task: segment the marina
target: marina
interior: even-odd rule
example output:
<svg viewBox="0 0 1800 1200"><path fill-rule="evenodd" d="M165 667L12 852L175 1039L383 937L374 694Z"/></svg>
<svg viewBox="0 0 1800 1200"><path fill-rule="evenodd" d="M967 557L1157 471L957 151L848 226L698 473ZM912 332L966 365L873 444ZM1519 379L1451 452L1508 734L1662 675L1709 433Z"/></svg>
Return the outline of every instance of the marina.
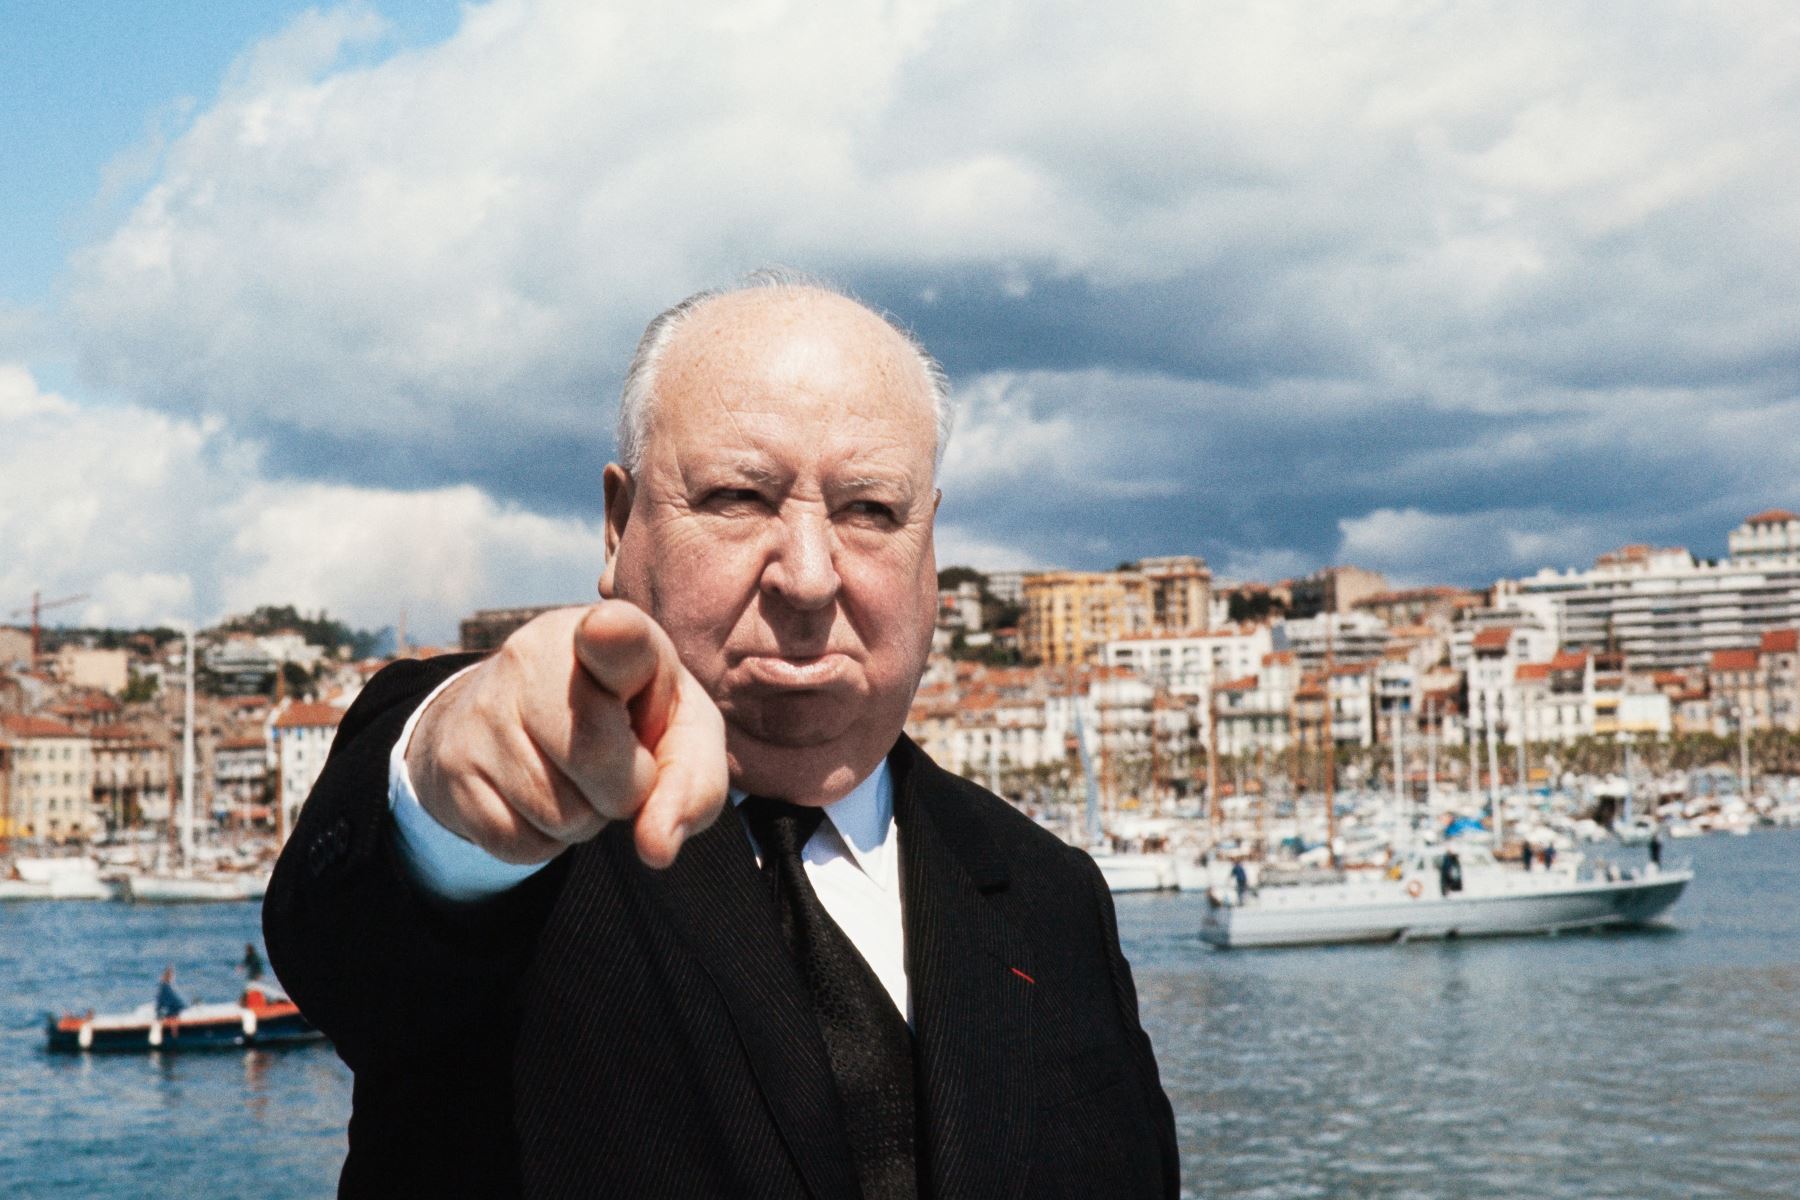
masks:
<svg viewBox="0 0 1800 1200"><path fill-rule="evenodd" d="M1216 951L1199 937L1208 904L1202 891L1120 896L1120 930L1180 1129L1187 1194L1197 1197L1629 1197L1662 1200L1785 1197L1800 1169L1800 1070L1786 1050L1800 1021L1800 830L1762 829L1683 841L1697 878L1666 924L1640 929L1530 938L1300 948L1252 954ZM351 1074L325 1045L201 1054L57 1055L45 1050L44 1017L78 1005L127 1011L149 999L166 964L195 996L231 994L245 942L259 940L259 909L252 903L166 906L56 903L0 906L0 1091L9 1097L9 1120L0 1125L0 1179L32 1181L8 1195L116 1199L152 1194L285 1200L330 1194L343 1156ZM1644 851L1618 851L1621 867L1642 868Z"/></svg>

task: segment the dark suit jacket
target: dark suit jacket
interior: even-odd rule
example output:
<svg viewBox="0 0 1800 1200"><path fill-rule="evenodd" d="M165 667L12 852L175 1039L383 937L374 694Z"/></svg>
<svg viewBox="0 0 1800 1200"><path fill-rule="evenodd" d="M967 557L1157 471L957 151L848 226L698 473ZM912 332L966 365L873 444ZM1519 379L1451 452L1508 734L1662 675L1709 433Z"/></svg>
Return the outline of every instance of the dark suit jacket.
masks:
<svg viewBox="0 0 1800 1200"><path fill-rule="evenodd" d="M628 824L617 823L496 901L453 907L412 885L397 857L387 802L387 758L405 719L429 689L468 658L397 663L377 676L349 712L274 876L263 911L270 959L285 986L356 1073L342 1195L854 1197L857 1190L823 1042L740 822L729 810L660 873L636 860ZM1118 940L1110 897L1095 865L978 787L943 771L903 737L892 756L921 1113L922 1176L932 1197L1151 1197L1179 1192L1175 1130Z"/></svg>

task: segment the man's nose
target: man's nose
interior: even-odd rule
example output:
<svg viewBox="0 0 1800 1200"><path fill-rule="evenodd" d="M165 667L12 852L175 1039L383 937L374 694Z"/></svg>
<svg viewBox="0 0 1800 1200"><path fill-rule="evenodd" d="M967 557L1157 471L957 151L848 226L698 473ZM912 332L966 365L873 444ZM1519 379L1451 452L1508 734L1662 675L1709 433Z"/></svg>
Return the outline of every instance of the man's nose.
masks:
<svg viewBox="0 0 1800 1200"><path fill-rule="evenodd" d="M791 607L805 611L820 609L834 601L840 585L833 557L834 539L829 520L821 513L800 512L784 515L779 522L778 542L765 567L762 582L764 589L776 593Z"/></svg>

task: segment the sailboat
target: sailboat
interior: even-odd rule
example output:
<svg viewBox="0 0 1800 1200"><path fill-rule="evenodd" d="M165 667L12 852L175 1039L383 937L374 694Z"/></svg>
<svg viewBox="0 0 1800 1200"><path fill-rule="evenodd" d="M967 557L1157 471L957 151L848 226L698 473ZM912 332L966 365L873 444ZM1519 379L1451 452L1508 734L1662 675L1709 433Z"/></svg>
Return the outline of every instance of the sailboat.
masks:
<svg viewBox="0 0 1800 1200"><path fill-rule="evenodd" d="M1073 705L1075 740L1086 788L1085 832L1088 852L1099 868L1112 894L1174 890L1180 887L1180 875L1175 854L1169 853L1157 854L1114 851L1110 846L1101 829L1098 787L1087 742L1081 703L1077 699Z"/></svg>
<svg viewBox="0 0 1800 1200"><path fill-rule="evenodd" d="M203 871L196 867L194 818L195 766L194 636L191 622L186 629L185 702L183 738L183 765L180 822L180 862L174 869L133 872L124 875L122 898L135 902L165 903L261 900L267 885L266 876L256 872Z"/></svg>

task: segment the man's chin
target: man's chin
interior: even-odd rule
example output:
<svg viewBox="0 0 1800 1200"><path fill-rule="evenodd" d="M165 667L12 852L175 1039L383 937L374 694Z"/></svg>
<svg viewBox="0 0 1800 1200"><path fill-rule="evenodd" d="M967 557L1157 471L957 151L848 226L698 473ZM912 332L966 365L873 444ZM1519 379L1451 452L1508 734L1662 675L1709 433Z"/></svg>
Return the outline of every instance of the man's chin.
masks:
<svg viewBox="0 0 1800 1200"><path fill-rule="evenodd" d="M727 719L727 750L733 784L753 794L769 795L799 803L828 803L843 796L876 766L892 744L880 745L849 727L821 728L817 723L793 729L780 722L752 729L743 728Z"/></svg>
<svg viewBox="0 0 1800 1200"><path fill-rule="evenodd" d="M854 698L826 693L804 693L763 699L729 708L725 714L730 732L741 735L751 744L775 750L802 751L833 744L842 739L853 723Z"/></svg>

